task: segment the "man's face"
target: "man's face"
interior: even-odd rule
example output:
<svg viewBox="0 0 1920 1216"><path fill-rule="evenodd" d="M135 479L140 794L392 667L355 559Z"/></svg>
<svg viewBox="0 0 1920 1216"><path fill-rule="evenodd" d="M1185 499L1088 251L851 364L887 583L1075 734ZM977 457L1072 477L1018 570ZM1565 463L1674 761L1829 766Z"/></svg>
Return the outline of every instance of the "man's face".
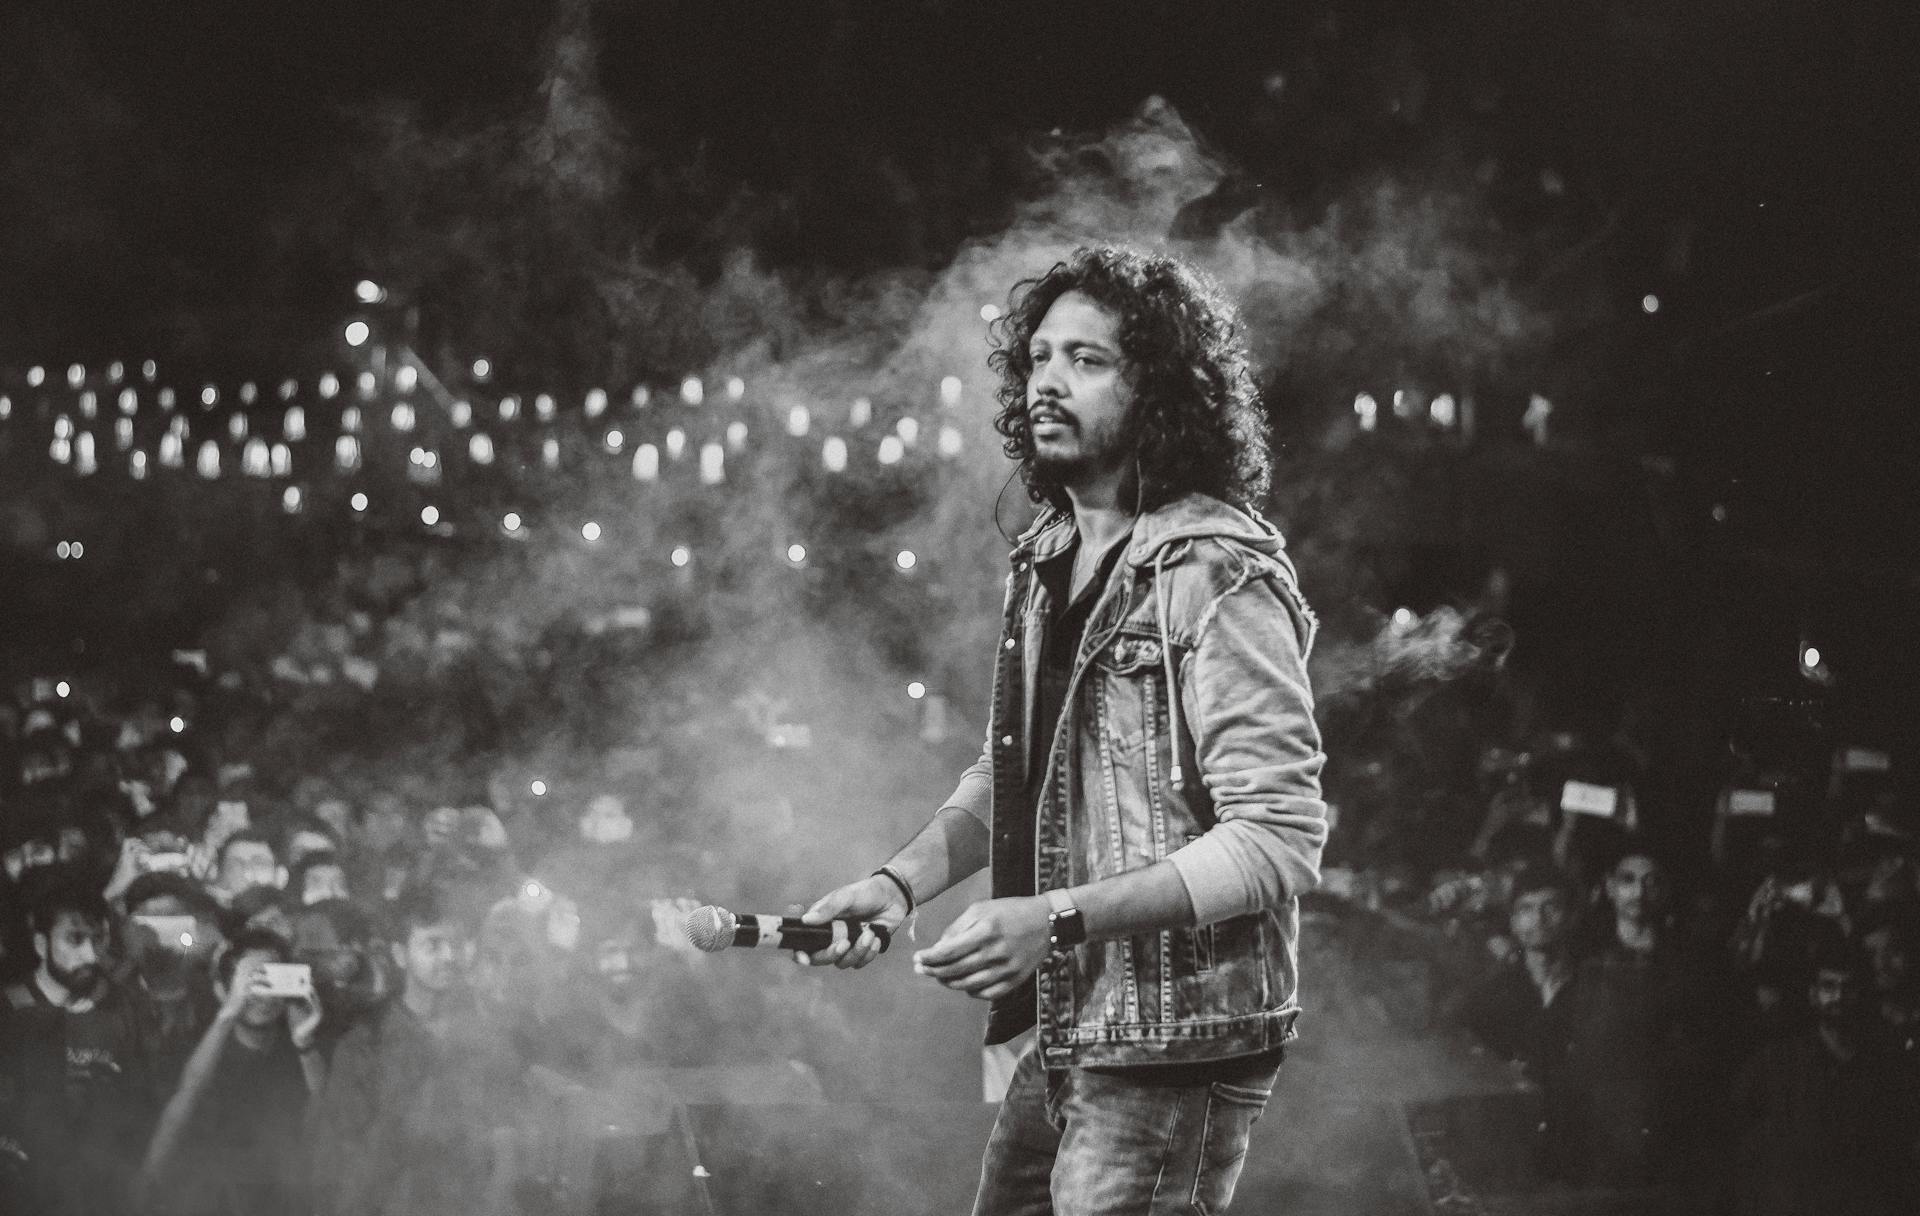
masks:
<svg viewBox="0 0 1920 1216"><path fill-rule="evenodd" d="M1607 892L1618 916L1631 923L1642 924L1655 918L1664 906L1665 882L1657 864L1649 858L1635 855L1623 858L1610 873L1607 880Z"/></svg>
<svg viewBox="0 0 1920 1216"><path fill-rule="evenodd" d="M202 840L207 849L216 849L235 833L248 829L251 825L250 812L246 803L240 800L224 799L217 802L213 813L207 818Z"/></svg>
<svg viewBox="0 0 1920 1216"><path fill-rule="evenodd" d="M1911 987L1914 979L1911 954L1908 945L1892 927L1883 925L1865 935L1861 940L1872 966L1874 986L1877 991L1888 994L1901 992Z"/></svg>
<svg viewBox="0 0 1920 1216"><path fill-rule="evenodd" d="M1858 978L1850 971L1821 966L1816 972L1809 990L1810 1005L1819 1021L1827 1024L1844 1023L1856 1018L1862 1007L1862 992Z"/></svg>
<svg viewBox="0 0 1920 1216"><path fill-rule="evenodd" d="M466 943L451 925L413 926L404 945L395 947L398 962L405 970L409 983L431 992L440 993L452 988L457 981L461 959Z"/></svg>
<svg viewBox="0 0 1920 1216"><path fill-rule="evenodd" d="M640 976L638 971L640 938L636 930L603 939L596 944L594 955L595 970L604 990L616 1001L623 1004L632 1000L638 993Z"/></svg>
<svg viewBox="0 0 1920 1216"><path fill-rule="evenodd" d="M231 895L254 886L279 886L279 879L277 862L272 847L261 841L243 841L230 846L223 856L218 882L220 889Z"/></svg>
<svg viewBox="0 0 1920 1216"><path fill-rule="evenodd" d="M621 800L613 795L602 795L593 799L579 821L580 836L589 842L602 844L623 842L632 838L634 831L634 825Z"/></svg>
<svg viewBox="0 0 1920 1216"><path fill-rule="evenodd" d="M1130 453L1123 431L1132 399L1121 353L1116 316L1081 293L1069 291L1053 302L1029 341L1032 368L1028 378L1026 399L1037 467L1064 485L1074 486L1119 470Z"/></svg>
<svg viewBox="0 0 1920 1216"><path fill-rule="evenodd" d="M64 988L76 994L85 994L94 990L104 978L108 936L107 924L73 912L62 912L48 933L37 935L36 945L51 977Z"/></svg>
<svg viewBox="0 0 1920 1216"><path fill-rule="evenodd" d="M251 996L246 999L239 1019L249 1027L260 1028L269 1027L284 1016L285 998L270 996ZM263 965L282 961L277 955L268 951L246 951L235 964L231 984L245 990L255 982ZM223 1002L231 989L225 986L217 986L216 994Z"/></svg>
<svg viewBox="0 0 1920 1216"><path fill-rule="evenodd" d="M1510 912L1510 931L1515 941L1522 949L1547 950L1559 945L1565 924L1566 900L1559 891L1550 888L1524 892L1515 899Z"/></svg>
<svg viewBox="0 0 1920 1216"><path fill-rule="evenodd" d="M349 899L345 870L337 863L313 864L305 871L303 889L299 894L302 905L310 905L325 899Z"/></svg>

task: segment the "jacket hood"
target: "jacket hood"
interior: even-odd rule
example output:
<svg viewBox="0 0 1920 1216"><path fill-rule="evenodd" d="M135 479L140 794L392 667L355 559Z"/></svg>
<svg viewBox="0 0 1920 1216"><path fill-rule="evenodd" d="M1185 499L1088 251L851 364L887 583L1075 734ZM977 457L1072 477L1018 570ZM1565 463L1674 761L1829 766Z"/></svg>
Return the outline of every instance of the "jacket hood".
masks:
<svg viewBox="0 0 1920 1216"><path fill-rule="evenodd" d="M1150 566L1162 552L1178 544L1204 538L1231 540L1270 556L1280 557L1286 545L1281 533L1265 519L1206 495L1190 493L1136 519L1125 560L1134 567ZM1035 560L1045 560L1058 554L1072 542L1074 529L1072 513L1048 506L1019 539L1016 549L1028 551Z"/></svg>

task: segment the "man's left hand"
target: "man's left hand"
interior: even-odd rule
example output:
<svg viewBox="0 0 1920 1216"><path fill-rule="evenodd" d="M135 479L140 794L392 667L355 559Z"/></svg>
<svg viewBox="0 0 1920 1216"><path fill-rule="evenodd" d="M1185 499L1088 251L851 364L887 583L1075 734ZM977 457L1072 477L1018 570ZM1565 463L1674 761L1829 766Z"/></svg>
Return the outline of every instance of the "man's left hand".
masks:
<svg viewBox="0 0 1920 1216"><path fill-rule="evenodd" d="M291 1040L297 1051L306 1052L313 1048L317 1037L317 1033L323 1019L323 1012L315 995L310 992L300 997L288 999L285 1011Z"/></svg>
<svg viewBox="0 0 1920 1216"><path fill-rule="evenodd" d="M915 970L938 980L943 986L990 1001L1015 990L1038 966L1049 951L1049 904L1043 896L990 899L972 904L951 924L936 944L913 955Z"/></svg>

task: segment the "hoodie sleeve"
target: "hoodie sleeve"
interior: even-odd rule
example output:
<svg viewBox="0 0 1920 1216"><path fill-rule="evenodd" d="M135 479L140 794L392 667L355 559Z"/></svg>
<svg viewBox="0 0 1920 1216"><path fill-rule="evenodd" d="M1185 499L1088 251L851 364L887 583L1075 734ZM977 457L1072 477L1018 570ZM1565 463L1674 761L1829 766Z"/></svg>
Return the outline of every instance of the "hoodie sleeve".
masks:
<svg viewBox="0 0 1920 1216"><path fill-rule="evenodd" d="M1213 801L1217 822L1206 834L1170 855L1188 890L1199 925L1277 906L1316 887L1328 825L1319 781L1324 762L1304 657L1312 633L1304 611L1268 578L1254 574L1218 597L1203 618L1180 680L1202 779Z"/></svg>

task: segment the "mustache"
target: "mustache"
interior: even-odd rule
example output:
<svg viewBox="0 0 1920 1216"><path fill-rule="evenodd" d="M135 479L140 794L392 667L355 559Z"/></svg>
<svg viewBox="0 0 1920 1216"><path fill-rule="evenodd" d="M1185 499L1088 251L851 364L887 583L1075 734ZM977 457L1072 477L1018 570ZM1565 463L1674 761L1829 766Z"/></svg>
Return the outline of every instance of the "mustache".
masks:
<svg viewBox="0 0 1920 1216"><path fill-rule="evenodd" d="M1043 401L1027 408L1027 419L1030 426L1044 421L1064 423L1070 425L1078 425L1072 413L1063 407L1050 401Z"/></svg>

